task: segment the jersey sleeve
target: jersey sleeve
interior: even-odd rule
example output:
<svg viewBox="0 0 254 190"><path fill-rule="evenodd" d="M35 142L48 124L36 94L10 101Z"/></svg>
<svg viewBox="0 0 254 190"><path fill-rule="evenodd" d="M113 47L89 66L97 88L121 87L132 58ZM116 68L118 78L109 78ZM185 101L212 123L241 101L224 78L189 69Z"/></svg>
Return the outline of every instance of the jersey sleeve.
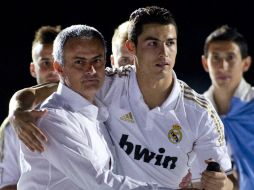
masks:
<svg viewBox="0 0 254 190"><path fill-rule="evenodd" d="M209 103L208 105L204 111L198 125L198 138L195 144L194 149L197 154L197 160L195 164L197 166L199 166L199 172L201 172L205 170L207 165L204 161L210 159L212 159L219 163L221 167L224 171L230 171L231 169L231 162L230 157L228 153L225 141L224 128L223 124L218 115L214 109Z"/></svg>

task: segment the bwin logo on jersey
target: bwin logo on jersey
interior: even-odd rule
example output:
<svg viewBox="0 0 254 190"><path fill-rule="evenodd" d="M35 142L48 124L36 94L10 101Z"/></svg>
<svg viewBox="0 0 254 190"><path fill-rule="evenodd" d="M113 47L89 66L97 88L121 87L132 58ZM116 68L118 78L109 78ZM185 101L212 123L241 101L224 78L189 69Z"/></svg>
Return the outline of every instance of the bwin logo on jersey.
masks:
<svg viewBox="0 0 254 190"><path fill-rule="evenodd" d="M124 134L123 134L120 140L119 144L121 148L125 151L127 155L131 155L132 151L134 154L134 159L136 160L140 160L146 163L153 163L154 165L161 166L164 168L168 168L169 165L169 169L173 169L176 167L176 163L178 158L176 157L166 156L162 154L165 153L165 149L163 148L159 148L158 150L159 154L157 154L148 150L147 148L142 148L142 146L137 144L138 145L136 145L129 141L127 141L128 139L128 135Z"/></svg>
<svg viewBox="0 0 254 190"><path fill-rule="evenodd" d="M181 126L177 124L175 124L173 125L171 130L169 130L168 134L168 138L171 143L175 144L179 143L182 139L182 137Z"/></svg>

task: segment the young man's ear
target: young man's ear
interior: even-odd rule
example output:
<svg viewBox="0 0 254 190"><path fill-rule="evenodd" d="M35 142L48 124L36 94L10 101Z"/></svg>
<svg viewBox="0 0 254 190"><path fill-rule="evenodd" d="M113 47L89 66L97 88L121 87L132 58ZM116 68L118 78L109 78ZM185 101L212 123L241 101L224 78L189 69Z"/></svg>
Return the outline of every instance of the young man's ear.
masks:
<svg viewBox="0 0 254 190"><path fill-rule="evenodd" d="M131 54L135 54L136 52L135 44L130 40L127 40L125 44L125 45L127 49Z"/></svg>
<svg viewBox="0 0 254 190"><path fill-rule="evenodd" d="M248 71L251 65L252 61L252 60L251 56L249 56L244 59L243 60L243 72L244 72Z"/></svg>
<svg viewBox="0 0 254 190"><path fill-rule="evenodd" d="M111 66L113 69L115 64L114 61L114 57L112 53L110 57Z"/></svg>
<svg viewBox="0 0 254 190"><path fill-rule="evenodd" d="M36 78L35 65L32 61L30 64L29 70L30 68L30 73L32 77Z"/></svg>
<svg viewBox="0 0 254 190"><path fill-rule="evenodd" d="M63 66L59 63L56 61L54 61L53 64L54 69L58 74L62 75L63 73Z"/></svg>
<svg viewBox="0 0 254 190"><path fill-rule="evenodd" d="M207 59L203 54L201 57L201 62L203 67L206 72L209 72L208 63L207 64Z"/></svg>

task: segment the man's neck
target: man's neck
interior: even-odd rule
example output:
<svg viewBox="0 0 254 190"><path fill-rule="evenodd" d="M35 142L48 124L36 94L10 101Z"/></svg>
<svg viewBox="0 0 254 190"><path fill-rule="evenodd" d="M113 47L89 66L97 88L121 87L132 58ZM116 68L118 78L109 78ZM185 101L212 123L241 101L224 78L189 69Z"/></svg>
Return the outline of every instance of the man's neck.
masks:
<svg viewBox="0 0 254 190"><path fill-rule="evenodd" d="M230 108L230 106L231 100L234 94L236 89L230 89L226 87L220 88L218 88L214 87L213 95L214 101L216 105L218 114L220 115L224 115L227 114Z"/></svg>
<svg viewBox="0 0 254 190"><path fill-rule="evenodd" d="M95 94L94 93L88 94L90 93L83 95L82 96L92 104L96 105L95 100Z"/></svg>
<svg viewBox="0 0 254 190"><path fill-rule="evenodd" d="M171 91L173 87L173 81L172 74L170 77L161 79L160 80L154 79L150 77L146 77L142 76L142 77L137 76L137 79L140 90L143 96L145 102L150 109L152 109L158 106L161 106L163 103L167 98L171 92Z"/></svg>

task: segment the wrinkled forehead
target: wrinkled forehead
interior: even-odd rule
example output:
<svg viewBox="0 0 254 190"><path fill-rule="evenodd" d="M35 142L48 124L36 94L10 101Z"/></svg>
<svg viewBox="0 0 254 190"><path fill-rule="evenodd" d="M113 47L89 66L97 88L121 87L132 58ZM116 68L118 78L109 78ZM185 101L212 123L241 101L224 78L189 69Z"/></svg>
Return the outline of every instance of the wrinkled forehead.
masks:
<svg viewBox="0 0 254 190"><path fill-rule="evenodd" d="M88 50L92 49L100 51L103 51L104 49L104 44L97 38L87 38L84 37L80 38L72 38L67 41L64 47L65 50L67 50L67 49L71 51L72 50L79 49Z"/></svg>
<svg viewBox="0 0 254 190"><path fill-rule="evenodd" d="M73 59L77 58L88 59L93 59L96 57L105 58L105 55L104 46L99 39L95 38L88 38L90 39L85 38L79 39L81 38L73 38L66 43L64 49L64 59Z"/></svg>

